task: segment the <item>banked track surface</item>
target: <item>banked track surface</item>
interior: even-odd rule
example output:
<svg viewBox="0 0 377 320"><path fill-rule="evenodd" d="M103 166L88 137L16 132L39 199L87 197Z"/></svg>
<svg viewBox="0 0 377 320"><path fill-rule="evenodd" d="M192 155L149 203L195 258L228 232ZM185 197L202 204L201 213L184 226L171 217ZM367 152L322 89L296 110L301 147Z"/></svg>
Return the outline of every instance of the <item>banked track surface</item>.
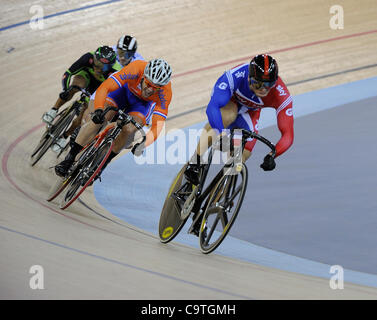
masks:
<svg viewBox="0 0 377 320"><path fill-rule="evenodd" d="M345 290L331 290L328 280L282 271L216 255L204 256L195 249L179 244L161 245L156 237L115 218L97 204L91 191L87 190L82 200L92 208L110 219L102 218L78 202L63 213L55 204L45 203L46 195L55 178L50 167L56 162L52 154L48 154L35 168L29 168L28 159L31 149L41 134L41 129L24 134L39 124L41 114L55 98L60 89L59 79L64 67L82 53L84 47L88 49L97 46L99 38L112 42L124 31L121 17L115 17L114 27L109 34L109 29L102 28L93 40L90 25L80 25L81 32L77 33L77 21L83 21L78 14L70 17L57 17L45 31L29 35L27 26L1 32L2 53L12 46L16 48L12 53L0 55L0 60L3 72L1 76L2 98L0 138L1 142L0 151L3 166L0 178L1 211L0 220L0 299L225 299L375 299L376 289L345 283ZM38 264L44 268L44 290L31 290L29 284L31 276L30 267ZM151 55L161 55L152 39L146 33L140 33L141 43L145 43ZM201 106L208 97L208 83L212 83L222 67L214 72L215 76L207 77L200 101L192 101L192 105ZM86 13L88 17L107 16L118 4ZM134 20L126 25L133 31L143 20L138 8L133 7L131 11L136 12ZM182 57L173 49L168 52L167 60L177 65ZM25 20L16 9L7 13L7 20L13 12L17 17L13 22ZM177 84L177 92L186 87L181 79ZM68 40L70 44L70 52L65 48ZM248 52L254 52L256 48L247 48ZM63 43L57 39L69 39ZM239 51L238 57L246 56ZM158 7L157 1L153 9Z"/></svg>

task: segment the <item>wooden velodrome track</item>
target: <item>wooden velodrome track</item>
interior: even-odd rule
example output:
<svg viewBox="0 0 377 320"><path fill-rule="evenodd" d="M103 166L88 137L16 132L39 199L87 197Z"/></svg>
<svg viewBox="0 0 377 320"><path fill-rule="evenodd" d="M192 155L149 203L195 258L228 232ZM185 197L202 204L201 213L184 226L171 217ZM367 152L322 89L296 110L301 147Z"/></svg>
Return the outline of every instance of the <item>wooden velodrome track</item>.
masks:
<svg viewBox="0 0 377 320"><path fill-rule="evenodd" d="M50 168L57 161L50 152L34 169L29 166L29 154L41 133L41 128L37 129L42 113L51 107L61 89L60 80L65 69L82 54L104 44L113 45L123 33L133 34L139 40L139 52L146 58L164 57L174 69L173 94L167 129L182 127L205 120L204 106L208 101L213 83L223 71L237 64L248 61L253 54L270 51L278 60L281 75L286 83L300 82L288 87L293 95L348 82L376 76L377 68L370 65L377 61L377 4L375 0L353 1L317 1L205 0L143 0L115 2L44 19L44 29L32 30L28 23L0 31L1 143L2 171L0 177L0 298L5 299L377 299L377 289L346 283L343 290L330 290L329 280L281 271L216 255L205 256L196 249L177 244L163 246L157 238L121 221L99 206L89 188L82 199L104 217L97 215L78 202L64 212L44 200L55 175ZM30 19L32 15L29 11L34 2L17 0L1 3L0 29ZM102 2L92 1L83 4L77 0L66 2L39 1L45 16ZM329 26L330 15L329 10L334 3L344 7L344 30L332 30ZM30 267L34 265L41 265L44 270L44 290L30 290Z"/></svg>

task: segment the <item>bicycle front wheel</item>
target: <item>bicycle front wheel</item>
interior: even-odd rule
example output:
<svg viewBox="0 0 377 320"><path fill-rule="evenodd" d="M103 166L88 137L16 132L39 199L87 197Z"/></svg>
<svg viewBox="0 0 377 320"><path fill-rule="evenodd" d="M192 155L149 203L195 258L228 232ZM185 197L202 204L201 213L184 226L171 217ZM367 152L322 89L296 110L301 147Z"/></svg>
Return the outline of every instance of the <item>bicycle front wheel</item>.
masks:
<svg viewBox="0 0 377 320"><path fill-rule="evenodd" d="M241 170L235 174L229 174L225 173L218 183L213 189L207 205L204 212L199 234L199 243L202 252L206 254L210 253L218 247L227 235L237 216L241 207L246 190L248 177L247 168L243 162Z"/></svg>
<svg viewBox="0 0 377 320"><path fill-rule="evenodd" d="M113 140L111 139L100 145L96 151L90 154L88 158L82 159L79 161L83 161L77 174L70 183L67 188L68 188L62 199L60 206L61 209L65 209L71 205L82 193L92 182L96 177L102 168L110 154L112 150L113 146Z"/></svg>

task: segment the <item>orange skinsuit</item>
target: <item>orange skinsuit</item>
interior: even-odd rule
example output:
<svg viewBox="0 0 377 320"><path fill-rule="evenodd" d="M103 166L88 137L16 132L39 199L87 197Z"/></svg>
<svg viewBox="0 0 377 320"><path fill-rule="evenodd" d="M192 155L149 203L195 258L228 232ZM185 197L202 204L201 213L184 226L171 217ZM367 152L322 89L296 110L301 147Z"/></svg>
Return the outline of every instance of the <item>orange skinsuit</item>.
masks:
<svg viewBox="0 0 377 320"><path fill-rule="evenodd" d="M130 92L140 99L147 101L154 102L155 104L152 121L152 126L146 135L145 148L155 141L162 130L168 113L168 107L171 101L172 97L171 82L164 86L148 98L143 98L141 94L141 81L143 77L145 66L149 62L138 60L129 64L117 72L111 75L107 80L103 82L97 90L95 95L94 106L95 109L103 109L106 101L111 103L111 99L107 99L107 94L127 85ZM145 121L145 116L139 113L136 115Z"/></svg>

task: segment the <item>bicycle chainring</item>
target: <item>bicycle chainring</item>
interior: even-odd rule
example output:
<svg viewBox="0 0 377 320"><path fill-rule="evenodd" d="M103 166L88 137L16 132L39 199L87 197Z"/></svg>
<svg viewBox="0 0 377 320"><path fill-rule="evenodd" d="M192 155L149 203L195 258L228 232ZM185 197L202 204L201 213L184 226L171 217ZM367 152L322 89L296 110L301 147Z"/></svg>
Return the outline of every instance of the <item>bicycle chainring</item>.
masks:
<svg viewBox="0 0 377 320"><path fill-rule="evenodd" d="M198 186L194 186L193 190L186 200L184 204L180 213L181 219L183 220L187 218L190 214L194 206L196 198L195 196L197 191Z"/></svg>

